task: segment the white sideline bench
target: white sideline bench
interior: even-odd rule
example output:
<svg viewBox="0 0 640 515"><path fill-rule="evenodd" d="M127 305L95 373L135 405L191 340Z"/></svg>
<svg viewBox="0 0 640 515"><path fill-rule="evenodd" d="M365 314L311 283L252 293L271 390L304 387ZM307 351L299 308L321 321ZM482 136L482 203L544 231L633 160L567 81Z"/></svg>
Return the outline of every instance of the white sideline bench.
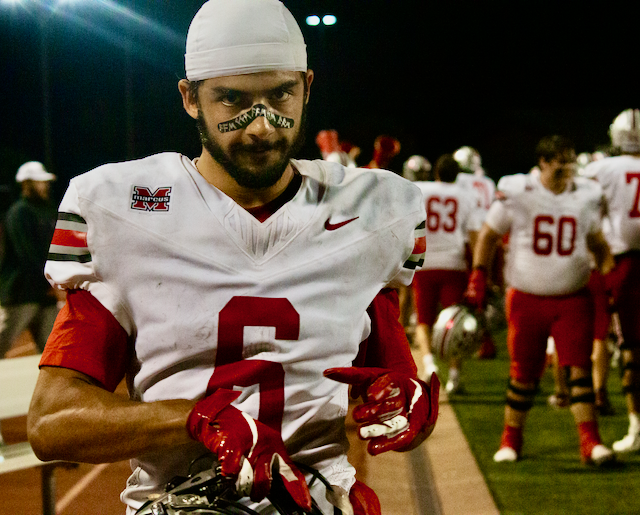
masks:
<svg viewBox="0 0 640 515"><path fill-rule="evenodd" d="M35 387L39 371L38 366L40 355L34 355L18 358L0 359L0 420L27 415L30 403ZM42 497L43 515L55 515L55 484L54 469L65 462L43 462L37 458L28 442L21 442L16 444L6 445L0 445L0 474L36 467L40 467L42 476Z"/></svg>

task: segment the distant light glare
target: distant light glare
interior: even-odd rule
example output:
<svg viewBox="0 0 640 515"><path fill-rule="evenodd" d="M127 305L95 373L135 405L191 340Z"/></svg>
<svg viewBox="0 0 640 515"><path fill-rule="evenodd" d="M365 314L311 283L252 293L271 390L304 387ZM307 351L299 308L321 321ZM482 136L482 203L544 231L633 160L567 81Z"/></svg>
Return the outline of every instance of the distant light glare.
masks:
<svg viewBox="0 0 640 515"><path fill-rule="evenodd" d="M315 15L311 15L306 18L306 23L310 26L316 26L320 24L320 17Z"/></svg>
<svg viewBox="0 0 640 515"><path fill-rule="evenodd" d="M325 15L322 19L323 24L326 25L334 25L337 21L337 20L336 16L332 15Z"/></svg>

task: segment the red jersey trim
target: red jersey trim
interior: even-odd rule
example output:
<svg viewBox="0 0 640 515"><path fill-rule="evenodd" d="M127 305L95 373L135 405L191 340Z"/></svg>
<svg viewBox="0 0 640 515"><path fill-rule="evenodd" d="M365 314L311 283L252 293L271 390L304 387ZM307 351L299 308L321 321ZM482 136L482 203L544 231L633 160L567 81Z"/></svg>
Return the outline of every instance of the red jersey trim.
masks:
<svg viewBox="0 0 640 515"><path fill-rule="evenodd" d="M83 248L87 247L87 233L73 230L55 229L51 244L56 245Z"/></svg>
<svg viewBox="0 0 640 515"><path fill-rule="evenodd" d="M40 366L53 366L71 369L89 376L98 382L107 390L113 392L124 377L129 365L131 354L127 333L111 313L90 293L84 290L70 290L67 294L67 302L59 313L40 360Z"/></svg>

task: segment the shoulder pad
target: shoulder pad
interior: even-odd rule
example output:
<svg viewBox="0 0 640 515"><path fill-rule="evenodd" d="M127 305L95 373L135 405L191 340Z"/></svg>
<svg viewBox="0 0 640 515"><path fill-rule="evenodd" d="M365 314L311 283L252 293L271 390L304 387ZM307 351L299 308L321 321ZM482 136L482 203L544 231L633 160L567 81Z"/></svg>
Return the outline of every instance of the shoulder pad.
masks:
<svg viewBox="0 0 640 515"><path fill-rule="evenodd" d="M497 188L498 193L496 194L498 198L502 198L514 195L522 192L526 190L527 186L529 186L532 178L527 174L515 174L504 176L498 181Z"/></svg>

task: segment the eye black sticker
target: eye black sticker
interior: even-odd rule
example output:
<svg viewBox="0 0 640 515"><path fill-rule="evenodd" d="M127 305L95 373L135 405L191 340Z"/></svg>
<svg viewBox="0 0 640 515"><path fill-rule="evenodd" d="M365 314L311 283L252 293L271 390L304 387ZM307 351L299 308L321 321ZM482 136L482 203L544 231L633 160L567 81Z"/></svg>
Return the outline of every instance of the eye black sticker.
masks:
<svg viewBox="0 0 640 515"><path fill-rule="evenodd" d="M264 104L256 104L247 111L231 120L218 124L218 128L221 133L229 132L245 128L254 120L258 117L264 117L268 120L270 124L277 128L292 128L294 125L294 120L277 114L269 110Z"/></svg>

